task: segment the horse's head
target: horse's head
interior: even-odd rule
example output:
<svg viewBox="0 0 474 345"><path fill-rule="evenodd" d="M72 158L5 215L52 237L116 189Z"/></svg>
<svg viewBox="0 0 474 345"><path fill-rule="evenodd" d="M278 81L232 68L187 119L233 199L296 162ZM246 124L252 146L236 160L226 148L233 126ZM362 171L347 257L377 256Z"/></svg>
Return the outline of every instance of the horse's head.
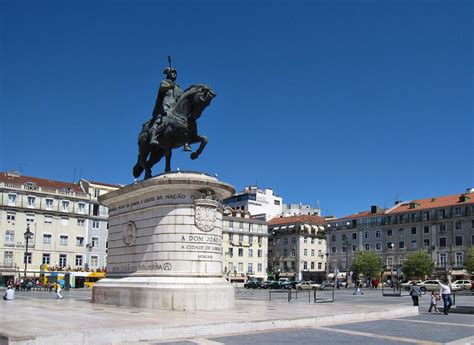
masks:
<svg viewBox="0 0 474 345"><path fill-rule="evenodd" d="M196 85L192 85L185 90L179 99L174 108L175 114L179 115L183 115L187 117L191 117L195 119L199 118L203 110L209 105L216 94L208 85L202 84L198 84Z"/></svg>

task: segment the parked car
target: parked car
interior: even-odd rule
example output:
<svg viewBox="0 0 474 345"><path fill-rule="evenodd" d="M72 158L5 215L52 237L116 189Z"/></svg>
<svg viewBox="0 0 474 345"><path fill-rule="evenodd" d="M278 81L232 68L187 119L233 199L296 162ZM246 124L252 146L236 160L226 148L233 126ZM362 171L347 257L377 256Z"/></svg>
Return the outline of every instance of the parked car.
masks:
<svg viewBox="0 0 474 345"><path fill-rule="evenodd" d="M429 291L436 290L440 289L440 284L439 286L440 281L438 280L427 280L417 284L419 285L421 290L424 291ZM461 290L461 287L460 286L455 284L451 284L452 291L457 291Z"/></svg>
<svg viewBox="0 0 474 345"><path fill-rule="evenodd" d="M408 291L410 291L412 286L413 286L415 282L418 285L422 283L422 281L414 281L410 280L406 282L401 284L401 287Z"/></svg>
<svg viewBox="0 0 474 345"><path fill-rule="evenodd" d="M261 283L260 286L261 289L280 289L281 287L280 282L276 281L266 281Z"/></svg>
<svg viewBox="0 0 474 345"><path fill-rule="evenodd" d="M280 285L282 289L295 289L298 282L294 281L286 281L284 282L280 282Z"/></svg>
<svg viewBox="0 0 474 345"><path fill-rule="evenodd" d="M330 281L323 281L321 285L325 288L331 288L335 287L335 283Z"/></svg>
<svg viewBox="0 0 474 345"><path fill-rule="evenodd" d="M461 287L461 289L470 289L472 287L472 283L474 283L470 280L457 280L452 283Z"/></svg>
<svg viewBox="0 0 474 345"><path fill-rule="evenodd" d="M311 290L320 289L324 288L323 285L314 283L311 281L301 281L300 283L296 284L296 289L301 290L306 290L310 289Z"/></svg>
<svg viewBox="0 0 474 345"><path fill-rule="evenodd" d="M244 288L251 289L249 288L255 289L260 287L260 282L258 281L246 281L248 282L244 283Z"/></svg>

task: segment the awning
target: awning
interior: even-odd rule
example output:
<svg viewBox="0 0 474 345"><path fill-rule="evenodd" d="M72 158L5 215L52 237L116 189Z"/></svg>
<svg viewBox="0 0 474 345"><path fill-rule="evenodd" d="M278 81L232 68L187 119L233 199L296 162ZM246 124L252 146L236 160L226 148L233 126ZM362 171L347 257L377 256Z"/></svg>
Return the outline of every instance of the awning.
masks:
<svg viewBox="0 0 474 345"><path fill-rule="evenodd" d="M283 226L282 225L281 230L286 230L287 226Z"/></svg>
<svg viewBox="0 0 474 345"><path fill-rule="evenodd" d="M312 225L312 228L317 231L318 231L319 227L316 225Z"/></svg>
<svg viewBox="0 0 474 345"><path fill-rule="evenodd" d="M279 227L275 227L271 230L279 230L281 228Z"/></svg>
<svg viewBox="0 0 474 345"><path fill-rule="evenodd" d="M326 229L322 226L319 226L319 229L323 231Z"/></svg>
<svg viewBox="0 0 474 345"><path fill-rule="evenodd" d="M312 229L311 228L311 226L307 224L304 224L304 228L308 230Z"/></svg>
<svg viewBox="0 0 474 345"><path fill-rule="evenodd" d="M334 279L334 273L330 273L326 275L328 276L327 277L332 279L333 277Z"/></svg>
<svg viewBox="0 0 474 345"><path fill-rule="evenodd" d="M291 229L294 228L294 225L291 225L287 228Z"/></svg>

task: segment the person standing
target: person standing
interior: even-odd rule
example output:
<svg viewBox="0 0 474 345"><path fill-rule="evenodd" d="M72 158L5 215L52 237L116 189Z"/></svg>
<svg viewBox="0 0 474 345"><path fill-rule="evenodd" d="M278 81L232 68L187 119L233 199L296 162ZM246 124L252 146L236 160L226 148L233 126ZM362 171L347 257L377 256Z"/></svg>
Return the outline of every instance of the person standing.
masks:
<svg viewBox="0 0 474 345"><path fill-rule="evenodd" d="M434 309L437 314L441 314L441 313L437 307L437 301L438 297L435 290L433 290L431 294L430 302L430 306L428 312L430 314L433 307Z"/></svg>
<svg viewBox="0 0 474 345"><path fill-rule="evenodd" d="M445 315L448 315L450 309L452 305L452 301L451 296L452 290L448 280L446 279L445 278L444 283L444 284L439 281L438 282L440 286L441 290L441 293L443 301L444 307L443 305L443 310Z"/></svg>
<svg viewBox="0 0 474 345"><path fill-rule="evenodd" d="M415 306L419 306L419 298L421 295L421 289L417 286L416 281L412 286L410 292L411 297L412 297L414 307Z"/></svg>

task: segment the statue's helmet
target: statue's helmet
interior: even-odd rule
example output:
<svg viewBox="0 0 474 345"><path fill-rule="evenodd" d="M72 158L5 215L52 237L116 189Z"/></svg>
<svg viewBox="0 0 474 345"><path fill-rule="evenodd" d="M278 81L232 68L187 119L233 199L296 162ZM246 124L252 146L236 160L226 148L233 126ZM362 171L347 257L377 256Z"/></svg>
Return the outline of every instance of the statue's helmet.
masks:
<svg viewBox="0 0 474 345"><path fill-rule="evenodd" d="M166 67L163 72L163 74L165 74L167 76L171 74L173 72L177 74L177 72L175 68L171 67Z"/></svg>

